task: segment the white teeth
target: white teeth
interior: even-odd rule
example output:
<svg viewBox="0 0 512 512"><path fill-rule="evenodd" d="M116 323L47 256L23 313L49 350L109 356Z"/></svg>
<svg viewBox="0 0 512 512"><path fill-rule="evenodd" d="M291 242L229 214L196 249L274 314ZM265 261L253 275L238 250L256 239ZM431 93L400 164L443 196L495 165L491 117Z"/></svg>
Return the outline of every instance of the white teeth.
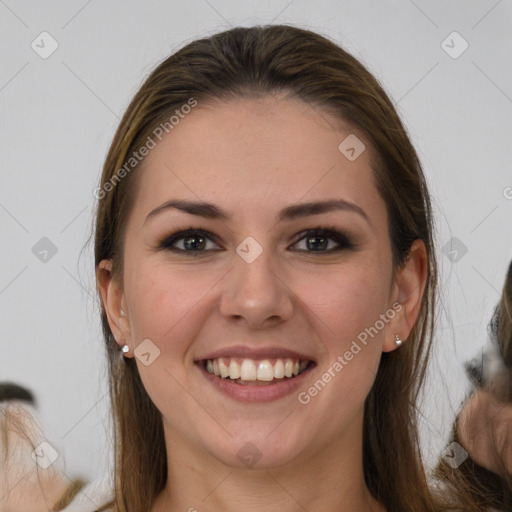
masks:
<svg viewBox="0 0 512 512"><path fill-rule="evenodd" d="M293 371L293 363L291 359L287 359L284 366L284 370L285 376L289 378L292 377Z"/></svg>
<svg viewBox="0 0 512 512"><path fill-rule="evenodd" d="M240 378L240 366L232 357L230 362L229 369L229 377L234 380Z"/></svg>
<svg viewBox="0 0 512 512"><path fill-rule="evenodd" d="M221 357L219 360L219 364L220 376L223 378L225 378L229 376L229 370L224 361Z"/></svg>
<svg viewBox="0 0 512 512"><path fill-rule="evenodd" d="M284 365L282 360L278 358L274 366L274 378L280 379L284 378L285 375L284 370Z"/></svg>
<svg viewBox="0 0 512 512"><path fill-rule="evenodd" d="M232 380L253 381L264 381L269 382L275 379L291 378L297 375L308 367L309 361L294 360L290 358L276 358L273 365L269 359L258 361L247 359L243 359L240 364L235 358L223 359L225 358L208 359L205 366L208 373L213 374L224 379L229 378ZM226 363L229 359L229 364Z"/></svg>
<svg viewBox="0 0 512 512"><path fill-rule="evenodd" d="M272 364L268 360L264 360L259 363L258 367L257 376L257 380L264 381L272 381L274 377L274 373Z"/></svg>
<svg viewBox="0 0 512 512"><path fill-rule="evenodd" d="M251 360L247 359L244 359L241 366L240 377L243 380L248 380L250 381L257 380L257 372L255 363Z"/></svg>

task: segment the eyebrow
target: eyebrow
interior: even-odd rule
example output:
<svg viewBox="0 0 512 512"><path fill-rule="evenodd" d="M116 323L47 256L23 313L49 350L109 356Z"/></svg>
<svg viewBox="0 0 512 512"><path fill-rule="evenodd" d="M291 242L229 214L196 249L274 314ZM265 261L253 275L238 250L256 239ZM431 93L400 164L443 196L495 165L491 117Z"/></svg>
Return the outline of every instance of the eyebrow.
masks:
<svg viewBox="0 0 512 512"><path fill-rule="evenodd" d="M307 216L339 210L347 211L357 213L370 223L368 216L364 210L355 203L342 199L330 199L325 201L301 203L288 206L279 212L278 221L288 221ZM162 204L150 212L147 216L144 222L145 223L151 218L161 213L170 209L176 209L192 215L200 216L205 218L226 221L231 219L232 215L212 203L172 199Z"/></svg>

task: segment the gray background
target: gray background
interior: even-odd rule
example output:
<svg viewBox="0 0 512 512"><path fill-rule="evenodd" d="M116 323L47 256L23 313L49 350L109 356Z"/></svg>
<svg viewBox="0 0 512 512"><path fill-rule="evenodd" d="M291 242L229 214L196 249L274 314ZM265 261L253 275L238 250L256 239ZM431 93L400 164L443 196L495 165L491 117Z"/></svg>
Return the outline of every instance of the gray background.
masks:
<svg viewBox="0 0 512 512"><path fill-rule="evenodd" d="M0 279L0 380L12 380L31 388L37 396L40 416L68 474L95 478L109 470L110 456L106 370L95 290L92 243L83 249L91 230L95 188L108 147L121 114L149 71L162 59L190 40L233 26L261 23L291 23L318 31L338 41L370 67L393 98L420 155L435 199L443 304L450 314L440 313L436 348L424 402L423 443L427 463L431 464L445 446L452 420L469 387L461 363L477 355L487 341L486 326L499 294L512 253L511 229L512 203L511 141L512 137L512 4L510 0L450 1L389 0L385 1L294 0L236 2L232 0L148 1L28 1L0 0L0 104L1 156L0 221L2 229ZM59 43L56 51L44 60L30 45L42 46L40 34L45 30ZM58 250L43 261L38 243L45 236ZM462 242L457 254L450 257L441 250L454 236ZM458 58L452 58L463 49L464 39L469 46Z"/></svg>

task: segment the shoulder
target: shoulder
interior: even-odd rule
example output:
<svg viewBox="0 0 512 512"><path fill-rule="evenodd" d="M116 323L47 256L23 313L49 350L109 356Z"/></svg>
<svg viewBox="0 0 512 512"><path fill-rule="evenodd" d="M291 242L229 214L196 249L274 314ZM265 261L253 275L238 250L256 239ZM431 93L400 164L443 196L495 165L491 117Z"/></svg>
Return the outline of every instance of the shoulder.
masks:
<svg viewBox="0 0 512 512"><path fill-rule="evenodd" d="M114 508L103 508L114 499L114 495L113 486L111 480L107 475L103 477L88 483L84 486L80 490L66 507L61 509L61 512L95 512L100 509L105 512L113 512Z"/></svg>

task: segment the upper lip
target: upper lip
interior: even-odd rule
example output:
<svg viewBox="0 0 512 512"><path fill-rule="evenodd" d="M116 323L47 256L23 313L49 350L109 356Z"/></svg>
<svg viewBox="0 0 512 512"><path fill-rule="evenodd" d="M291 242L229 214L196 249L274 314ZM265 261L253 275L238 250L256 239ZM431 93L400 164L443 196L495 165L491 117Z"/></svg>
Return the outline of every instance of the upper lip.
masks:
<svg viewBox="0 0 512 512"><path fill-rule="evenodd" d="M304 361L306 360L314 362L314 360L311 356L281 347L275 346L261 347L255 348L239 345L232 346L221 348L211 352L197 359L197 361L204 360L221 358L222 357L235 357L251 359L278 358L297 358Z"/></svg>

